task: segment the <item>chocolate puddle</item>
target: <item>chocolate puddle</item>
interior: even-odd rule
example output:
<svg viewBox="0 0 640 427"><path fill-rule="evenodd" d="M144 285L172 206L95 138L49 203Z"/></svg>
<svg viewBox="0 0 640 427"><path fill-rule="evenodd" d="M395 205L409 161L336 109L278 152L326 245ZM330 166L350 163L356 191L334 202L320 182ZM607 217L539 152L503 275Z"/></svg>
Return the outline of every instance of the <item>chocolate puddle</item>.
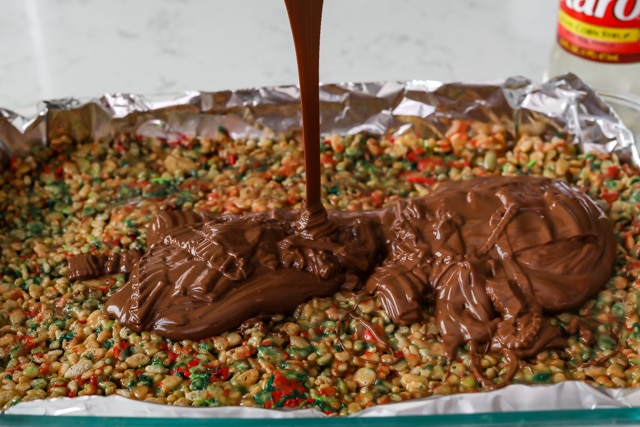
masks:
<svg viewBox="0 0 640 427"><path fill-rule="evenodd" d="M314 296L328 296L341 289L364 287L379 298L390 317L399 325L420 321L425 305L435 302L437 324L449 356L453 356L457 347L467 342L485 343L495 350L509 349L521 356L532 356L544 348L564 343L560 330L550 325L544 314L576 309L601 288L610 275L616 253L616 242L607 217L589 197L561 182L543 178L520 176L485 178L444 184L428 197L403 201L393 208L366 212L329 212L328 219L335 231L330 237L306 238L299 234L297 213L280 211L243 217L207 217L191 212L162 212L150 226L149 249L132 268L128 283L107 301L105 311L135 331L152 330L172 339L197 339L237 328L244 320L262 314L291 312L297 305ZM92 270L100 275L105 269L86 266L106 259L83 255L70 260L70 279L89 278Z"/></svg>
<svg viewBox="0 0 640 427"><path fill-rule="evenodd" d="M459 345L471 343L473 349L486 348L503 351L509 360L531 356L546 348L565 344L562 331L551 325L545 314L578 308L608 281L616 255L616 242L607 216L589 197L559 181L527 176L485 178L464 182L445 184L425 198L402 201L392 208L360 213L327 212L321 204L320 189L318 84L318 54L322 1L285 0L291 21L299 67L307 179L306 206L301 212L275 212L238 217L211 217L189 212L164 212L154 219L148 234L148 251L132 266L129 281L108 300L104 310L134 331L151 330L172 339L198 339L238 328L247 319L263 314L287 313L309 298L329 296L341 289L363 288L380 298L384 308L397 325L421 321L425 305L434 303L437 325L448 356L452 358ZM69 279L80 279L112 271L100 266L106 259L83 255L70 260ZM117 271L130 271L124 265Z"/></svg>

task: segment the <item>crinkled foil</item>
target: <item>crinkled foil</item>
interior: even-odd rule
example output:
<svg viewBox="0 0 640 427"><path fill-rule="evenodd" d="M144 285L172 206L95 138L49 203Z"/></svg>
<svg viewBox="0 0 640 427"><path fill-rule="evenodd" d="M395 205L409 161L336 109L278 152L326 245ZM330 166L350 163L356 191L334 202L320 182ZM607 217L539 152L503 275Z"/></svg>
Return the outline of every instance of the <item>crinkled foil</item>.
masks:
<svg viewBox="0 0 640 427"><path fill-rule="evenodd" d="M501 124L515 137L531 128L559 133L567 130L585 150L601 150L618 153L623 159L640 166L640 161L633 135L613 110L575 75L568 74L538 85L523 77L512 77L499 84L444 83L420 80L392 82L327 84L320 87L321 115L321 132L326 133L341 133L398 134L409 131L418 131L425 136L443 136L453 118L462 118ZM256 137L270 133L291 131L300 128L299 89L295 86L281 86L218 92L188 92L172 97L146 97L130 94L107 95L88 102L71 99L44 102L42 110L34 118L25 118L0 107L0 144L5 162L11 156L25 156L34 144L46 144L63 136L79 142L91 140L107 140L117 133L129 133L173 139L181 136L204 137L214 135L219 126L224 126L234 138Z"/></svg>
<svg viewBox="0 0 640 427"><path fill-rule="evenodd" d="M640 407L640 389L606 389L596 388L581 382L568 381L559 384L534 386L512 384L506 388L488 392L435 396L427 398L375 406L364 410L352 416L358 418L404 416L427 416L454 414L476 414L502 412L530 412L560 410L589 410ZM241 418L245 419L316 418L327 417L326 415L313 409L285 410L238 407L198 408L194 407L181 407L138 401L114 395L109 397L91 396L30 401L21 403L7 410L5 414L20 415L74 416L169 418Z"/></svg>
<svg viewBox="0 0 640 427"><path fill-rule="evenodd" d="M398 134L409 131L418 131L425 136L443 136L454 118L473 119L502 125L515 137L531 129L555 133L569 132L583 149L615 152L634 165L640 165L635 137L609 105L574 75L568 74L537 85L522 77L509 78L500 84L445 84L433 81L328 84L321 86L321 127L323 133L343 133ZM72 99L46 102L36 117L27 119L0 108L0 157L23 156L36 144L46 144L58 138L69 137L76 141L107 140L119 132L161 137L169 140L185 136L212 136L221 125L235 138L256 137L266 134L296 130L300 127L299 92L295 85L219 92L188 92L178 96L153 98L129 94L108 95L85 103ZM557 385L537 386L512 385L492 392L441 396L373 407L360 412L356 417L458 414L516 411L537 411L639 407L640 390L595 388L579 382L566 382ZM322 413L312 410L282 410L235 407L215 408L186 408L140 402L116 396L91 396L19 403L8 410L6 414L41 415L84 415L108 417L257 418L323 417Z"/></svg>

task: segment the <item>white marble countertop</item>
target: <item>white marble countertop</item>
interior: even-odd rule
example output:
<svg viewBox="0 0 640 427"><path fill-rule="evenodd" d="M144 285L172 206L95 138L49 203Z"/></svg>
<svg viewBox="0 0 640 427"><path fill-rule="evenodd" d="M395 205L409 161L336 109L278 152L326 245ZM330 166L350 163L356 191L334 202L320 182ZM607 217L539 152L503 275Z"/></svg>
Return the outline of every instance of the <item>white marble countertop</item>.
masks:
<svg viewBox="0 0 640 427"><path fill-rule="evenodd" d="M0 106L22 113L34 111L39 100L67 97L93 98L106 93L127 92L142 94L160 94L191 90L209 91L297 83L295 56L285 7L282 0L0 0ZM323 83L423 79L446 81L490 81L521 74L540 82L555 38L557 1L553 0L324 0L320 78Z"/></svg>

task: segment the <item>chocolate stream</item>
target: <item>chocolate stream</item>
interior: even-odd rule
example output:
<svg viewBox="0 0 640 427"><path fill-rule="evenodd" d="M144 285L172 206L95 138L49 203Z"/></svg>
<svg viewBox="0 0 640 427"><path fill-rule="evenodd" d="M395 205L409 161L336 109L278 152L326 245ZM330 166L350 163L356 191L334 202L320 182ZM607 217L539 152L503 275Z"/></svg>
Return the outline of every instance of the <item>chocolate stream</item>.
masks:
<svg viewBox="0 0 640 427"><path fill-rule="evenodd" d="M301 104L303 136L305 155L306 187L306 206L312 212L324 210L321 199L320 166L320 120L319 97L319 69L320 35L323 0L285 0L295 47L298 70Z"/></svg>

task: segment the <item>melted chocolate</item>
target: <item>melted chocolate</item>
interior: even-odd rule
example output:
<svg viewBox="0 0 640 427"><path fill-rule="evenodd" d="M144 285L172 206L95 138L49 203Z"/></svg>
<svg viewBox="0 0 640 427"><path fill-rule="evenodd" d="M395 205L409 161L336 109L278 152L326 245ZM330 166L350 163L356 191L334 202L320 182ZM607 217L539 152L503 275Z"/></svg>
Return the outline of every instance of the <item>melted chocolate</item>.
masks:
<svg viewBox="0 0 640 427"><path fill-rule="evenodd" d="M509 349L521 356L531 356L546 347L561 345L560 331L550 325L544 314L577 309L608 281L615 260L617 244L608 219L596 204L584 194L561 182L542 178L520 176L516 177L496 177L446 184L426 198L402 202L397 209L391 232L388 256L367 282L367 290L379 296L387 313L398 323L409 323L421 320L424 305L434 299L436 321L448 354L452 356L458 346L467 342L488 343L494 349Z"/></svg>
<svg viewBox="0 0 640 427"><path fill-rule="evenodd" d="M130 273L133 267L141 257L141 253L135 250L131 250L123 253L99 254L84 254L73 257L69 261L69 269L68 276L70 280L81 280L88 279L110 274L121 273Z"/></svg>
<svg viewBox="0 0 640 427"><path fill-rule="evenodd" d="M487 343L492 349L509 349L521 356L530 356L547 347L564 344L560 330L550 325L544 314L577 309L603 286L612 271L617 246L608 219L595 203L584 194L559 181L523 176L487 178L446 184L426 198L403 201L393 208L360 213L330 212L327 221L336 229L331 235L312 239L302 237L296 228L297 216L291 212L207 219L192 212L162 212L150 226L150 249L133 268L128 283L108 300L105 310L135 331L152 330L173 339L194 339L218 334L239 327L245 320L262 314L291 312L297 305L314 296L328 296L341 289L353 289L363 286L381 300L383 307L397 324L408 324L422 320L425 307L434 301L437 324L449 356L465 342ZM81 258L70 265L72 277L84 277L73 266L84 265Z"/></svg>
<svg viewBox="0 0 640 427"><path fill-rule="evenodd" d="M238 327L247 319L263 314L291 312L301 303L315 296L330 296L346 283L354 287L359 285L375 265L379 239L371 221L364 219L339 221L331 238L308 239L300 236L296 230L295 218L284 212L275 212L271 215L255 215L242 218L230 218L226 221L196 219L195 214L186 215L181 212L164 212L157 217L151 227L156 236L162 236L140 260L131 273L128 283L112 296L105 305L106 312L134 330L153 330L172 339L198 338L215 335ZM172 228L162 229L165 224L171 224Z"/></svg>
<svg viewBox="0 0 640 427"><path fill-rule="evenodd" d="M280 212L242 217L207 217L191 212L163 212L149 226L148 250L133 267L129 281L106 302L107 313L135 331L152 330L172 339L195 339L235 329L248 319L270 313L288 313L305 300L317 296L328 296L341 289L355 289L362 286L380 299L386 312L399 325L421 321L425 308L434 302L437 325L450 358L459 345L469 342L474 350L482 345L505 352L515 373L516 356L532 356L542 349L565 344L560 330L551 325L545 314L578 308L604 285L611 273L616 254L616 243L608 218L589 197L559 181L524 176L484 178L466 182L445 184L426 198L402 201L395 208L359 213L326 212L320 198L318 87L318 55L321 1L285 0L289 13L299 64L307 174L306 208L299 212ZM70 278L80 279L113 271L100 265L108 260L87 255L70 261Z"/></svg>
<svg viewBox="0 0 640 427"><path fill-rule="evenodd" d="M305 155L306 184L306 205L312 213L324 210L321 198L320 171L320 122L319 99L319 63L320 35L323 0L285 0L295 47L298 68Z"/></svg>

